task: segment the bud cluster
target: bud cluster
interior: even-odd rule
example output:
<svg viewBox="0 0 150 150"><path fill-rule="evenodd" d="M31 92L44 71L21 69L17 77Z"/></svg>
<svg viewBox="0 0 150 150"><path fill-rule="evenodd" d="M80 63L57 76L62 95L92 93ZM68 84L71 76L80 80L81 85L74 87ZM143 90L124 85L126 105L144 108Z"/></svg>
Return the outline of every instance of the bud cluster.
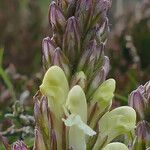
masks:
<svg viewBox="0 0 150 150"><path fill-rule="evenodd" d="M69 80L72 80L72 76L77 72L83 71L88 77L88 82L89 85L91 80L97 81L97 85L104 80L108 72L109 68L109 60L106 61L106 59L109 59L104 57L104 50L106 42L106 37L109 30L107 16L107 12L111 4L110 0L77 0L79 1L73 0L72 1L66 0L60 1L52 1L49 8L49 22L52 27L53 31L53 37L46 37L43 41L42 47L43 59L43 64L46 71L50 66L57 65L61 67ZM91 84L96 84L95 82Z"/></svg>

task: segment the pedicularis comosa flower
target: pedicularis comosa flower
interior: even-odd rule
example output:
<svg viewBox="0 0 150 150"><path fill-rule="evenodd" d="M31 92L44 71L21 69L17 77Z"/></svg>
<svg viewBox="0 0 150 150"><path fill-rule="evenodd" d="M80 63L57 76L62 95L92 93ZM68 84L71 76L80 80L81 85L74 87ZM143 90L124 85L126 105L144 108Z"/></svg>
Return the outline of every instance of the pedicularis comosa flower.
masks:
<svg viewBox="0 0 150 150"><path fill-rule="evenodd" d="M87 149L92 150L107 149L118 149L122 147L124 149L128 149L124 144L118 143L107 145L117 137L121 135L125 135L129 136L134 130L136 121L136 114L133 108L127 106L123 106L110 111L111 106L115 88L115 82L113 79L109 79L100 84L94 92L89 100L88 100L84 91L80 85L75 85L69 88L69 84L66 77L64 71L60 67L56 66L52 66L46 72L41 85L39 93L35 97L35 107L36 131L36 135L34 149L41 149L45 150L50 149L62 149L85 150Z"/></svg>
<svg viewBox="0 0 150 150"><path fill-rule="evenodd" d="M135 129L136 116L135 111L130 107L124 106L110 111L115 89L115 81L112 79L105 80L109 70L109 58L104 54L104 50L107 39L107 34L109 30L107 12L111 4L110 0L61 0L57 1L52 1L49 8L49 21L53 31L53 37L46 37L43 41L42 45L43 49L43 62L45 73L39 92L35 97L35 104L36 134L34 149L41 149L46 150L51 149L66 150L64 149L79 150L83 150L90 149L97 150L102 149L106 146L105 150L111 147L128 149L125 145L118 143L107 145L117 137L124 134L128 135Z"/></svg>

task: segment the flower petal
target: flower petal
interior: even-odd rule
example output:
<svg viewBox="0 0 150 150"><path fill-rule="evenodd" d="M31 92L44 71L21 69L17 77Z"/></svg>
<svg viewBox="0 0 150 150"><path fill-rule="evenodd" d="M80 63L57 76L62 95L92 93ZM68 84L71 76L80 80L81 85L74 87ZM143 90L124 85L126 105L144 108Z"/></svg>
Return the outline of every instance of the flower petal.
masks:
<svg viewBox="0 0 150 150"><path fill-rule="evenodd" d="M78 128L82 130L84 133L84 134L88 134L86 135L92 136L96 134L96 132L91 129L91 128L82 121L80 116L78 115L70 114L72 115L68 116L69 117L65 120L66 119L61 119L64 121L65 125L70 127L74 125L78 126Z"/></svg>
<svg viewBox="0 0 150 150"><path fill-rule="evenodd" d="M105 146L103 150L129 150L126 145L123 144L118 142L113 142L115 143L111 143L107 145L106 144L106 148Z"/></svg>

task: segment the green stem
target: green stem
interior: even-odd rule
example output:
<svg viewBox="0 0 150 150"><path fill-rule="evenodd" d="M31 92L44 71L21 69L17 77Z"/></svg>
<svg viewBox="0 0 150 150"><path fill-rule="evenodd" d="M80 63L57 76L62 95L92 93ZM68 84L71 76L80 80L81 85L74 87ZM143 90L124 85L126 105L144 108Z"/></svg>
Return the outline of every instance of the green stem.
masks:
<svg viewBox="0 0 150 150"><path fill-rule="evenodd" d="M7 74L3 68L2 68L3 54L4 51L2 47L0 50L0 76L4 82L11 93L12 98L15 102L16 98L16 96L14 90L12 89L14 89L12 84Z"/></svg>
<svg viewBox="0 0 150 150"><path fill-rule="evenodd" d="M128 99L125 97L116 93L115 92L115 97L121 101L121 102L126 103L128 102Z"/></svg>
<svg viewBox="0 0 150 150"><path fill-rule="evenodd" d="M2 66L3 56L4 51L3 48L0 48L0 66Z"/></svg>
<svg viewBox="0 0 150 150"><path fill-rule="evenodd" d="M14 101L16 100L16 96L14 90L12 89L14 89L12 84L9 79L9 78L6 73L2 68L0 65L0 76L3 80L7 87L11 93L12 97Z"/></svg>
<svg viewBox="0 0 150 150"><path fill-rule="evenodd" d="M132 84L136 87L137 86L137 82L135 78L133 77L131 73L127 73L127 75Z"/></svg>

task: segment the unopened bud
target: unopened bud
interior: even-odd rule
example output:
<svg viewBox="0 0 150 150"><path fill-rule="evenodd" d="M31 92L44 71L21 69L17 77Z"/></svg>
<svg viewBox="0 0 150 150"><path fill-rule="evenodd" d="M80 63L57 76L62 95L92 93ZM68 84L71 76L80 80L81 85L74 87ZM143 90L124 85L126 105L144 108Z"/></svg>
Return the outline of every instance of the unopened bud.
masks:
<svg viewBox="0 0 150 150"><path fill-rule="evenodd" d="M88 92L87 93L87 97L90 98L93 93L98 87L101 83L105 81L106 77L104 68L102 68L96 75L92 81L89 85Z"/></svg>
<svg viewBox="0 0 150 150"><path fill-rule="evenodd" d="M89 29L92 22L92 18L93 18L95 3L96 4L94 0L80 0L77 4L76 16L80 22L82 30L83 30L83 33L86 33L88 29ZM82 14L81 12L82 9Z"/></svg>
<svg viewBox="0 0 150 150"><path fill-rule="evenodd" d="M35 99L34 108L34 117L36 122L38 126L40 126L42 122L42 115L40 109L40 105L39 101L34 98Z"/></svg>
<svg viewBox="0 0 150 150"><path fill-rule="evenodd" d="M69 78L70 74L69 61L63 53L61 49L59 47L55 49L53 57L53 65L56 65L63 69L63 71L64 71L67 78Z"/></svg>
<svg viewBox="0 0 150 150"><path fill-rule="evenodd" d="M139 90L136 90L132 92L129 97L129 105L134 108L137 114L137 119L139 120L144 119L144 106L145 106L144 102L144 98L140 92Z"/></svg>
<svg viewBox="0 0 150 150"><path fill-rule="evenodd" d="M135 150L140 150L144 149L143 150L150 146L150 137L149 139L150 135L150 127L148 122L146 121L143 121L139 122L136 128L135 137L134 141L132 145L132 149Z"/></svg>
<svg viewBox="0 0 150 150"><path fill-rule="evenodd" d="M73 62L79 57L80 47L80 35L79 30L78 23L75 17L72 17L68 19L66 29L63 40L63 50L65 54L65 56L66 54L69 59L70 57L70 61Z"/></svg>
<svg viewBox="0 0 150 150"><path fill-rule="evenodd" d="M35 97L34 98L35 102L34 107L34 114L36 122L36 125L38 129L39 130L35 132L37 132L37 136L43 135L42 136L42 138L46 148L49 149L50 149L51 136L50 132L52 124L50 116L50 112L48 108L48 103L46 97L41 97L41 99L38 99L38 95ZM37 141L39 137L35 137L37 138L35 140Z"/></svg>
<svg viewBox="0 0 150 150"><path fill-rule="evenodd" d="M149 139L150 135L150 126L148 122L146 121L142 121L137 125L136 129L136 133L138 141L144 141L145 143L150 142L150 137Z"/></svg>
<svg viewBox="0 0 150 150"><path fill-rule="evenodd" d="M94 79L93 77L92 82L89 83L90 87L89 85L89 90L87 95L88 95L89 98L93 93L94 91L95 93L95 91L102 82L105 81L106 77L108 74L110 67L109 62L109 58L106 56L105 55L103 59L103 63L100 71L99 69L95 74L94 76L93 74ZM101 59L103 58L98 58ZM100 62L99 60L98 62Z"/></svg>
<svg viewBox="0 0 150 150"><path fill-rule="evenodd" d="M52 26L54 30L60 33L62 33L64 31L66 23L66 20L61 10L56 4L54 1L53 1L50 6L49 13L49 21Z"/></svg>
<svg viewBox="0 0 150 150"><path fill-rule="evenodd" d="M42 52L43 62L43 66L44 66L46 70L52 65L52 60L54 52L54 51L56 47L53 41L48 37L47 37L43 39L42 46Z"/></svg>
<svg viewBox="0 0 150 150"><path fill-rule="evenodd" d="M85 91L87 87L87 79L83 71L79 71L81 72L76 73L74 77L73 78L71 86L72 87L76 85L80 85L81 88Z"/></svg>
<svg viewBox="0 0 150 150"><path fill-rule="evenodd" d="M103 45L98 45L96 41L97 40L94 40L90 42L85 50L81 59L78 66L78 70L83 70L89 79L92 80L93 77L96 72L97 74L97 72L100 68L102 66L103 60Z"/></svg>
<svg viewBox="0 0 150 150"><path fill-rule="evenodd" d="M39 129L35 129L35 139L34 146L33 150L46 150L46 149L43 139L42 134L37 130Z"/></svg>
<svg viewBox="0 0 150 150"><path fill-rule="evenodd" d="M98 4L96 6L94 17L97 17L97 19L101 19L106 18L106 16L107 12L111 5L111 1L109 0L99 0Z"/></svg>

